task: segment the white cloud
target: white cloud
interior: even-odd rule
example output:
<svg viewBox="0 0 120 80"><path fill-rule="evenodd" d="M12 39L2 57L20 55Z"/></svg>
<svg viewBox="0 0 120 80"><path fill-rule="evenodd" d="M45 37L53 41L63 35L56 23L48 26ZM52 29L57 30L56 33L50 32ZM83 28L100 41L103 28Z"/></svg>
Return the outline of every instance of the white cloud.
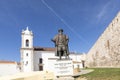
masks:
<svg viewBox="0 0 120 80"><path fill-rule="evenodd" d="M102 9L97 16L97 17L99 20L105 16L109 9L110 8L112 7L110 7L112 0L111 0L105 4Z"/></svg>

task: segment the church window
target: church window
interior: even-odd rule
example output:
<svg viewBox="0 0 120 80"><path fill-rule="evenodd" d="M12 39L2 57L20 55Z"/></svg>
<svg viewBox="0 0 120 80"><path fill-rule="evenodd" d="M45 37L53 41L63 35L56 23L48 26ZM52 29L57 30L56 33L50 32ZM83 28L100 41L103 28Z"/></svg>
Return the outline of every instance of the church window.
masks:
<svg viewBox="0 0 120 80"><path fill-rule="evenodd" d="M28 53L26 53L26 56L28 56Z"/></svg>
<svg viewBox="0 0 120 80"><path fill-rule="evenodd" d="M26 61L25 65L27 66L28 65L28 61Z"/></svg>
<svg viewBox="0 0 120 80"><path fill-rule="evenodd" d="M28 64L28 61L26 61L26 64Z"/></svg>
<svg viewBox="0 0 120 80"><path fill-rule="evenodd" d="M29 40L27 38L26 43L26 47L29 47Z"/></svg>
<svg viewBox="0 0 120 80"><path fill-rule="evenodd" d="M27 66L28 65L28 61L27 60L25 65Z"/></svg>
<svg viewBox="0 0 120 80"><path fill-rule="evenodd" d="M39 60L40 65L41 64L42 64L43 61L41 57Z"/></svg>

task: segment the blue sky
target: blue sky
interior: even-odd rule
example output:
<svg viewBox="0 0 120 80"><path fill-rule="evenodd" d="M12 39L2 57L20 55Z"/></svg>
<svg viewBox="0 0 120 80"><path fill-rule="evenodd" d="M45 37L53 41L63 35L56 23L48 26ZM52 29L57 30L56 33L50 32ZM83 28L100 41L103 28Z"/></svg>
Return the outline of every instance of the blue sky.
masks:
<svg viewBox="0 0 120 80"><path fill-rule="evenodd" d="M56 35L59 28L63 28L64 29L64 33L68 35L70 40L69 43L69 47L70 51L81 52L79 53L85 52L86 54L93 45L101 34L116 15L120 10L120 0L0 0L0 60L6 60L19 61L20 59L21 36L21 34L22 29L25 29L29 25L29 29L33 31L34 35L34 46L50 47L54 47L54 45L51 41L51 37L52 38Z"/></svg>

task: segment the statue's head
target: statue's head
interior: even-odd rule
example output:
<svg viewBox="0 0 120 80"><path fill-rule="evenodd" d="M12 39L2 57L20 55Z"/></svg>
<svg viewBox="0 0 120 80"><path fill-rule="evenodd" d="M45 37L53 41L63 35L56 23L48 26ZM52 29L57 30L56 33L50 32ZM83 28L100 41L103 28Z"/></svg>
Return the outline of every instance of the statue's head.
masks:
<svg viewBox="0 0 120 80"><path fill-rule="evenodd" d="M63 29L59 29L58 32L61 33L63 32Z"/></svg>

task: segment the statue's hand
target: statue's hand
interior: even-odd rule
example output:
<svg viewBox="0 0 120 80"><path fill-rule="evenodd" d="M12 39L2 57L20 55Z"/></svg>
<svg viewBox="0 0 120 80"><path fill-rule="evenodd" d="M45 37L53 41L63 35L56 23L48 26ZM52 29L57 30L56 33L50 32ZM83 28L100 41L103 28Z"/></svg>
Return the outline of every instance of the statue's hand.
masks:
<svg viewBox="0 0 120 80"><path fill-rule="evenodd" d="M55 42L52 38L51 41Z"/></svg>

